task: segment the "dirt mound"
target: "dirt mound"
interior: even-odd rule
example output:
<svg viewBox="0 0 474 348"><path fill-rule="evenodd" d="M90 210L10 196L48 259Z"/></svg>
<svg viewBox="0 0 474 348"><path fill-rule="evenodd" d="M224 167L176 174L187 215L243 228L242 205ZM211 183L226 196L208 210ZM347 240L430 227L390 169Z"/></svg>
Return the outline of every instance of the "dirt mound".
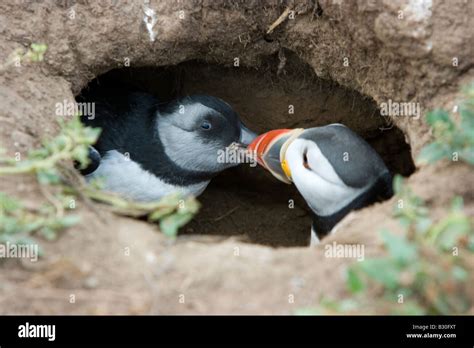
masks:
<svg viewBox="0 0 474 348"><path fill-rule="evenodd" d="M72 100L94 78L116 69L158 69L156 86L149 77L144 80L153 88L176 89L178 93L206 92L229 100L248 125L261 132L275 127L313 126L342 121L368 139L395 171L409 176L414 169L412 160L431 137L423 117L380 117L378 108L389 101L420 103L422 114L435 107L454 108L459 87L474 78L473 32L466 29L473 14L472 4L460 1L370 1L297 1L293 2L195 1L108 2L52 1L8 1L0 3L0 106L0 143L12 155L38 146L42 137L57 132L56 104ZM273 182L266 174L243 167L226 173L216 180L202 198L204 209L173 244L148 223L114 216L98 204L92 208L79 204L77 210L83 219L54 242L43 242L45 257L37 264L5 262L0 265L0 313L287 313L316 304L324 295L341 296L345 294L344 270L354 259L326 259L323 248L303 248L309 223L306 209L294 189ZM467 213L474 213L474 194L469 182L474 182L473 171L463 164L442 163L434 167L419 167L407 182L436 212L444 209L453 193L463 196ZM382 252L377 232L384 227L399 232L398 224L391 216L393 199L349 215L329 241L365 243L366 257ZM33 205L44 200L36 183L30 177L2 177L0 191L25 198ZM14 50L25 49L33 42L49 45L43 62L16 64ZM289 6L289 17L268 34L267 30ZM290 198L295 198L296 209L286 209ZM250 184L244 188L241 181L251 177ZM251 243L295 247L276 248ZM295 105L295 114L288 113L288 105ZM131 79L141 81L136 70Z"/></svg>

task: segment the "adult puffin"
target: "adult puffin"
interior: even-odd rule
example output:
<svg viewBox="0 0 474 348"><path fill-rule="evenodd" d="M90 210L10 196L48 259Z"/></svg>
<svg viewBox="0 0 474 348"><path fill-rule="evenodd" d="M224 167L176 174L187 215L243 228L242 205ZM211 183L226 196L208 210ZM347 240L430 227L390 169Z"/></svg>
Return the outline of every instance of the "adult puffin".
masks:
<svg viewBox="0 0 474 348"><path fill-rule="evenodd" d="M171 193L180 193L185 196L190 195L196 196L202 193L212 178L220 172L239 163L226 163L219 160L219 153L234 143L246 146L257 136L242 124L237 114L229 104L218 98L206 95L193 95L162 103L152 95L120 86L103 86L84 91L76 100L95 104L95 117L81 118L86 126L101 127L102 131L97 143L89 150L90 166L82 171L88 180L96 178L102 179L105 190L117 193L125 197L138 201L149 201L158 200Z"/></svg>
<svg viewBox="0 0 474 348"><path fill-rule="evenodd" d="M377 201L390 198L393 194L392 187L392 176L383 161L371 146L347 127L341 124L331 124L326 126L306 129L279 129L262 134L254 140L248 149L255 152L258 163L268 170L278 179L286 183L294 183L313 213L313 221L311 231L310 245L317 244L321 238L327 235L340 220L351 211L362 208Z"/></svg>

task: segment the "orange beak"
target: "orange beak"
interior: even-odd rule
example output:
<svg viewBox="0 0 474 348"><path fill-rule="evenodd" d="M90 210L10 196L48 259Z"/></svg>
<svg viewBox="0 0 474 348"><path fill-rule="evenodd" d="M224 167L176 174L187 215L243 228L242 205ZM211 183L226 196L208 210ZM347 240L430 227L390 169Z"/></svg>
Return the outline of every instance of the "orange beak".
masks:
<svg viewBox="0 0 474 348"><path fill-rule="evenodd" d="M257 161L264 168L268 169L268 167L263 159L272 146L277 140L281 138L281 136L293 130L291 129L278 129L276 130L272 130L268 132L264 133L260 135L256 138L254 140L248 147L249 150L255 153Z"/></svg>
<svg viewBox="0 0 474 348"><path fill-rule="evenodd" d="M296 137L300 135L303 129L279 129L270 131L259 136L249 145L248 149L256 156L257 162L274 176L281 181L288 184L292 183L291 173L286 160L286 150L289 145Z"/></svg>

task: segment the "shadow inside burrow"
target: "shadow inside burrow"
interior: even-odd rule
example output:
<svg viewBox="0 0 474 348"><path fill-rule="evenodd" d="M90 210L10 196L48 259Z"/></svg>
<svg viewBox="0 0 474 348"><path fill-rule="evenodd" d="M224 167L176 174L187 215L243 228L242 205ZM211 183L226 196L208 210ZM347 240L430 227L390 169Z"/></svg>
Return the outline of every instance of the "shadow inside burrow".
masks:
<svg viewBox="0 0 474 348"><path fill-rule="evenodd" d="M404 135L398 128L388 125L386 119L381 116L373 100L355 91L342 87L331 81L319 79L308 65L291 52L287 52L286 65L282 68L277 56L268 57L258 68L226 67L199 61L188 61L175 66L114 69L92 80L86 88L97 90L113 85L128 85L134 89L153 94L161 101L165 102L180 96L194 94L209 94L223 99L234 108L248 127L259 133L278 128L314 127L334 123L344 124L362 136L380 155L392 173L397 173L407 176L414 172L415 167L412 160L410 147L405 141ZM245 164L225 171L214 178L204 193L198 198L202 205L200 212L191 222L180 231L181 235L205 235L240 236L245 241L273 246L303 246L308 244L311 221L310 211L294 186L281 183L261 168Z"/></svg>

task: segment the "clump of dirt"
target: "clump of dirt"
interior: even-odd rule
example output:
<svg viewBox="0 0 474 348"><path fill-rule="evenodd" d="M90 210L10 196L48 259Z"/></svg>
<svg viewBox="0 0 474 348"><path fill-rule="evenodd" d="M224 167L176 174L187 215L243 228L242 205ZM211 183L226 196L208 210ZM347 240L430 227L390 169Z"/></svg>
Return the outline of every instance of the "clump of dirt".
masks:
<svg viewBox="0 0 474 348"><path fill-rule="evenodd" d="M472 15L462 0L376 2L369 0L354 1L306 0L291 2L215 2L194 0L186 1L114 2L54 2L32 1L0 3L0 142L12 156L38 146L42 137L57 132L56 104L71 100L93 79L115 68L158 67L169 82L155 81L171 94L199 92L213 94L231 102L247 124L259 131L282 127L309 127L339 121L356 130L376 148L394 171L407 175L414 171L412 160L431 137L424 118L398 117L380 118L376 108L387 100L420 103L422 114L436 107L454 107L459 86L474 79L473 34L468 25ZM42 241L45 257L37 264L2 262L0 276L0 312L8 313L292 313L295 309L316 305L323 296L346 297L344 271L354 260L325 258L323 248L272 248L243 242L237 238L185 236L172 243L149 224L112 215L98 204L92 209L79 203L76 210L83 220L53 242ZM304 203L296 201L296 209L287 209L288 197L295 197L295 191L274 181L256 169L240 167L217 179L201 199L205 207L190 226L191 232L230 235L245 234L250 242L274 245L303 245L309 224ZM438 167L419 167L407 182L428 201L437 218L454 193L464 197L467 213L473 210L472 170L464 164L441 163ZM378 232L382 227L401 232L391 214L393 199L359 211L343 220L340 230L326 242L364 243L367 258L382 252ZM0 180L0 190L35 204L45 201L35 181L28 177L10 177ZM15 61L15 50L26 50L32 42L49 45L43 62L34 63ZM294 12L268 35L267 30L288 7ZM288 114L288 104L295 106L295 114ZM167 78L181 75L179 84ZM242 223L251 218L262 225ZM287 301L290 293L295 301Z"/></svg>

